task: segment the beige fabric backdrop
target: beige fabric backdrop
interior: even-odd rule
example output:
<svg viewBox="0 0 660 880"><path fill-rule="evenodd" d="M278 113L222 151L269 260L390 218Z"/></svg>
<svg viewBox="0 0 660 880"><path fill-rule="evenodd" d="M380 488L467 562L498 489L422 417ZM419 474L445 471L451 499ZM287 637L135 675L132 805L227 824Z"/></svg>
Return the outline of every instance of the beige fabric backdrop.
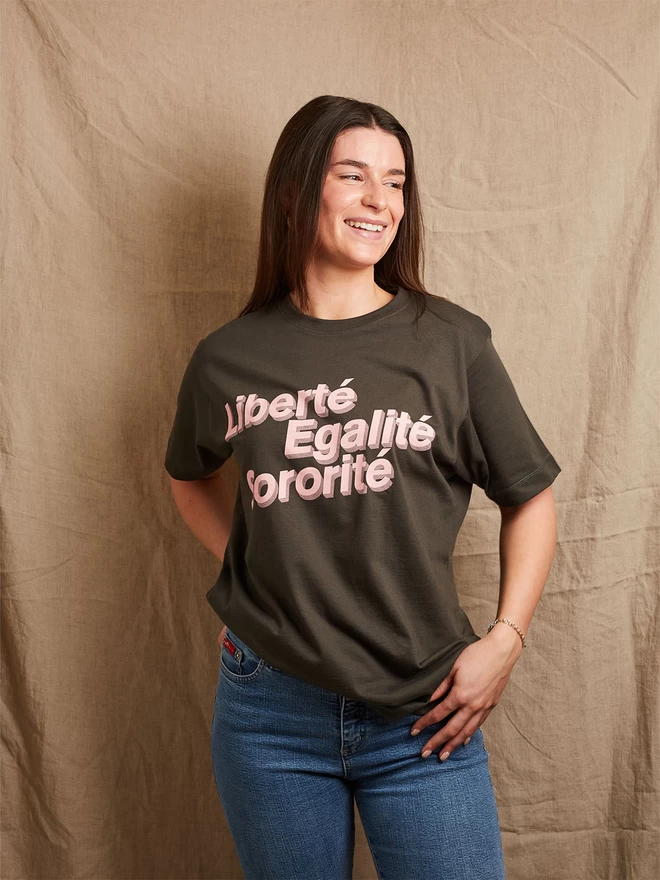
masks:
<svg viewBox="0 0 660 880"><path fill-rule="evenodd" d="M528 635L529 643L484 731L500 813L508 880L646 880L659 874L658 483L658 2L399 2L395 1L173 2L2 2L4 273L2 370L3 576L2 596L3 718L2 878L240 878L241 873L213 780L208 737L218 668L218 620L204 599L220 565L188 532L170 497L163 459L182 371L198 339L237 314L252 284L263 178L276 138L290 115L316 94L341 94L381 103L402 120L416 148L426 221L426 284L486 318L530 417L564 469L553 487L559 515L555 563ZM455 554L461 601L481 634L497 608L499 510L477 488ZM376 877L357 812L356 878Z"/></svg>

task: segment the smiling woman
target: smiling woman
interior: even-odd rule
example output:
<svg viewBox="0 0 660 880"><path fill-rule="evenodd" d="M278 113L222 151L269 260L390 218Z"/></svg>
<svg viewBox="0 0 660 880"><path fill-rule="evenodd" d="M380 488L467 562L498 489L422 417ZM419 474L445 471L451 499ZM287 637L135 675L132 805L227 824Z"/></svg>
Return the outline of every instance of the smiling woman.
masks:
<svg viewBox="0 0 660 880"><path fill-rule="evenodd" d="M403 185L405 158L399 138L378 128L353 127L341 132L335 139L321 195L315 246L305 278L305 286L310 293L311 313L321 318L326 316L328 301L335 303L335 307L346 314L346 303L369 305L370 297L387 295L387 291L374 283L374 266L383 258L395 239L405 212ZM296 302L303 303L298 291L293 291ZM357 171L346 175L345 169L352 166Z"/></svg>
<svg viewBox="0 0 660 880"><path fill-rule="evenodd" d="M384 305L402 285L411 293L418 315L424 311L430 293L424 288L420 274L423 240L423 228L412 144L403 126L387 111L373 104L328 95L313 99L297 111L281 133L269 163L262 205L261 232L253 292L238 317L289 296L301 312L321 318L353 317ZM360 230L346 221L369 224Z"/></svg>
<svg viewBox="0 0 660 880"><path fill-rule="evenodd" d="M412 145L404 127L383 107L346 98L322 95L305 105L288 121L278 140L266 176L255 286L242 312L199 342L184 374L165 461L182 515L205 547L217 546L219 534L229 534L219 575L206 599L228 628L223 634L211 740L215 781L246 877L335 878L351 876L353 804L358 807L380 877L502 879L504 870L498 815L481 726L508 680L552 556L555 537L550 486L561 469L528 418L482 318L444 297L432 295L421 285L422 225ZM505 511L506 582L496 626L480 637L459 604L451 556L475 484ZM206 480L235 454L240 479L232 512L220 500L221 478ZM440 761L423 760L437 748Z"/></svg>

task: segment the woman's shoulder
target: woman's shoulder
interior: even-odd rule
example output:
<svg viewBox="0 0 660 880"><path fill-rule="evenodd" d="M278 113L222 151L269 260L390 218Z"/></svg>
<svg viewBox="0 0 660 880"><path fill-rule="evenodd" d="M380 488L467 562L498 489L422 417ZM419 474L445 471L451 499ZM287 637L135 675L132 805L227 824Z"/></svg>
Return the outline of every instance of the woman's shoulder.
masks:
<svg viewBox="0 0 660 880"><path fill-rule="evenodd" d="M238 351L245 351L245 345L258 344L259 340L259 334L264 331L268 332L268 319L273 313L273 307L271 306L249 312L230 319L223 324L210 331L198 344L202 354L211 355L218 352L234 348Z"/></svg>
<svg viewBox="0 0 660 880"><path fill-rule="evenodd" d="M431 315L435 318L454 326L460 331L474 335L480 338L487 336L491 331L489 324L477 313L460 304L440 295L428 294L426 298L428 308Z"/></svg>
<svg viewBox="0 0 660 880"><path fill-rule="evenodd" d="M426 297L427 302L425 327L438 343L453 344L460 348L469 363L481 350L487 340L491 335L491 327L480 315L464 306L447 298L429 293Z"/></svg>

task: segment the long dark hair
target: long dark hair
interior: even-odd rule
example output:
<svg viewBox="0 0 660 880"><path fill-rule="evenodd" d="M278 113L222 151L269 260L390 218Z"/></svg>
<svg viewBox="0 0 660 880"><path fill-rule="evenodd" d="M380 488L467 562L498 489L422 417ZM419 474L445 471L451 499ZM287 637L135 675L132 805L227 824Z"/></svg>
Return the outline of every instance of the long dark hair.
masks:
<svg viewBox="0 0 660 880"><path fill-rule="evenodd" d="M418 319L426 306L427 297L432 295L423 286L420 275L423 270L423 223L411 141L407 132L394 116L378 105L344 97L325 95L312 99L297 111L286 124L278 140L269 164L265 180L255 283L249 300L238 317L283 299L291 289L296 291L303 312L309 309L308 291L305 282L305 272L315 245L322 191L335 140L345 130L359 127L380 129L398 138L405 156L404 213L395 238L384 256L374 267L374 283L394 294L401 285L417 299Z"/></svg>

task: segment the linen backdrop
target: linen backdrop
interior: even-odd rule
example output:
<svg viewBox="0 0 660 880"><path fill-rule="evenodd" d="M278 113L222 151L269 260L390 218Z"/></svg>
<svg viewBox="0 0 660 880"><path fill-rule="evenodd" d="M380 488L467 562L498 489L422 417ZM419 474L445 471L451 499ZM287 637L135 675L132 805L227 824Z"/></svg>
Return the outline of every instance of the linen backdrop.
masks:
<svg viewBox="0 0 660 880"><path fill-rule="evenodd" d="M485 317L530 417L564 469L553 487L558 513L558 549L524 652L484 730L498 802L509 880L642 880L659 874L658 499L658 2L546 2L321 0L1 3L3 96L2 529L2 878L241 878L241 872L213 780L209 743L221 625L204 598L220 566L186 528L170 496L163 458L183 369L198 339L237 314L252 288L263 178L275 141L288 118L314 95L340 94L383 104L406 125L415 146L425 215L426 285ZM497 609L499 511L476 487L454 558L461 603L482 635ZM355 878L376 877L357 812Z"/></svg>

